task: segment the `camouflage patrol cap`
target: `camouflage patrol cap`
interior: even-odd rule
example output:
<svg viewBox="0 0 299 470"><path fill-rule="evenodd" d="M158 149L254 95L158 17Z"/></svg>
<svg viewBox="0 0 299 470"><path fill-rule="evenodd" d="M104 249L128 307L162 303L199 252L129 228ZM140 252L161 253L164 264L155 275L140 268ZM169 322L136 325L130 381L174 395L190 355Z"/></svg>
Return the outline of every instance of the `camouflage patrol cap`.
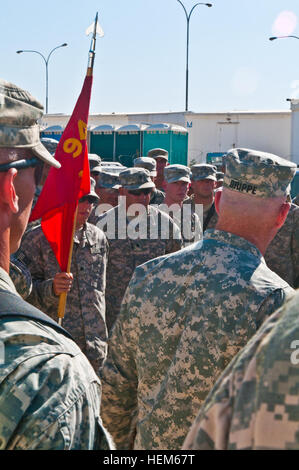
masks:
<svg viewBox="0 0 299 470"><path fill-rule="evenodd" d="M156 166L157 166L155 159L150 157L141 157L134 159L134 167L138 167L147 169L150 173L150 176L157 176Z"/></svg>
<svg viewBox="0 0 299 470"><path fill-rule="evenodd" d="M120 180L118 175L111 173L102 171L99 176L96 186L97 188L100 187L110 189L119 189L121 185L120 184Z"/></svg>
<svg viewBox="0 0 299 470"><path fill-rule="evenodd" d="M95 193L96 181L92 178L90 178L90 184L91 188L89 193L84 195L79 201L79 202L86 198L86 197L93 198L94 200L93 202L95 203L100 199L96 192Z"/></svg>
<svg viewBox="0 0 299 470"><path fill-rule="evenodd" d="M119 174L120 183L122 187L128 190L133 190L150 188L154 188L156 186L151 179L149 171L143 168L128 168L128 169L121 171Z"/></svg>
<svg viewBox="0 0 299 470"><path fill-rule="evenodd" d="M5 148L19 148L30 149L33 154L48 164L57 168L61 167L60 163L54 158L42 144L40 140L40 128L37 122L43 115L43 107L31 94L15 85L0 79L0 147Z"/></svg>
<svg viewBox="0 0 299 470"><path fill-rule="evenodd" d="M158 158L164 158L167 162L168 160L168 155L169 155L167 150L160 148L156 148L149 150L147 156L155 159Z"/></svg>
<svg viewBox="0 0 299 470"><path fill-rule="evenodd" d="M42 139L41 137L41 142L48 151L54 156L55 153L58 145L60 143L56 140L51 138L43 137Z"/></svg>
<svg viewBox="0 0 299 470"><path fill-rule="evenodd" d="M290 191L290 184L296 172L296 164L275 155L269 153L261 152L249 149L231 149L227 154L225 159L226 163L226 171L223 184L224 187L245 194L254 195L260 197L278 197L287 196Z"/></svg>
<svg viewBox="0 0 299 470"><path fill-rule="evenodd" d="M224 177L224 173L222 172L217 172L216 175L217 181L223 181Z"/></svg>
<svg viewBox="0 0 299 470"><path fill-rule="evenodd" d="M101 165L101 157L100 157L96 154L94 154L88 153L88 159L90 168L90 172L92 172L94 168Z"/></svg>
<svg viewBox="0 0 299 470"><path fill-rule="evenodd" d="M199 181L207 179L214 181L217 181L216 172L217 174L217 169L214 165L202 163L203 164L196 164L192 166L191 171L191 180L195 181Z"/></svg>
<svg viewBox="0 0 299 470"><path fill-rule="evenodd" d="M172 183L180 181L182 181L190 183L190 172L191 172L190 168L184 165L177 164L173 164L168 166L164 168L164 177L166 182L168 183Z"/></svg>

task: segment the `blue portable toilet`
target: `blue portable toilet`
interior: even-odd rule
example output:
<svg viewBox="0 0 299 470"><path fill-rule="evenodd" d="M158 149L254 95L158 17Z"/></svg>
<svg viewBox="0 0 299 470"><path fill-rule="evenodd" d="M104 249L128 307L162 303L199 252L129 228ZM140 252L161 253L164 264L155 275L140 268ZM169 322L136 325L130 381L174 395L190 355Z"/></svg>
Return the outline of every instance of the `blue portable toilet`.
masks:
<svg viewBox="0 0 299 470"><path fill-rule="evenodd" d="M62 126L58 125L54 126L51 126L41 131L40 136L43 137L51 138L59 141L61 137L64 130L64 129Z"/></svg>

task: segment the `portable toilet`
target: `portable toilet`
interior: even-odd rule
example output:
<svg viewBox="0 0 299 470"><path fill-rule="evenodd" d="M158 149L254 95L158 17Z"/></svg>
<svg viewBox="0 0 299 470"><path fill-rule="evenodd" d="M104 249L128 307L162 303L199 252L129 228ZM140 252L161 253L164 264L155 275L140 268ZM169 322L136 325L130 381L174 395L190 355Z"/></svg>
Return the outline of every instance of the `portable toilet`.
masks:
<svg viewBox="0 0 299 470"><path fill-rule="evenodd" d="M95 127L90 130L90 153L95 153L101 156L102 159L106 161L115 161L115 126L111 125L101 125L96 127Z"/></svg>
<svg viewBox="0 0 299 470"><path fill-rule="evenodd" d="M63 127L59 125L54 125L56 126L51 126L41 131L40 136L43 137L51 138L59 141L61 137L64 130L64 128Z"/></svg>
<svg viewBox="0 0 299 470"><path fill-rule="evenodd" d="M132 167L134 158L142 156L143 140L143 136L144 130L148 126L141 124L129 124L131 125L120 126L115 132L116 137L115 142L115 149L116 161L118 161L127 167Z"/></svg>
<svg viewBox="0 0 299 470"><path fill-rule="evenodd" d="M148 126L144 131L143 146L143 155L147 155L148 150L155 148L163 148L169 152L169 163L172 164L177 163L187 165L188 163L188 132L186 128L177 125L165 123L159 123Z"/></svg>

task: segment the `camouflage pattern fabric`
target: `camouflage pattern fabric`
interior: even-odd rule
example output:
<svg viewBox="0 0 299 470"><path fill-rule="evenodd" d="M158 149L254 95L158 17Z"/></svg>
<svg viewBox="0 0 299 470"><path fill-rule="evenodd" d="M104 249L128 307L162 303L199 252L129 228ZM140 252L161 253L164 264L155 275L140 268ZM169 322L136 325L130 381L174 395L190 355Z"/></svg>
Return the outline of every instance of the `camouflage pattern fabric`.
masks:
<svg viewBox="0 0 299 470"><path fill-rule="evenodd" d="M293 203L297 205L298 207L299 205L299 194L293 199Z"/></svg>
<svg viewBox="0 0 299 470"><path fill-rule="evenodd" d="M32 288L32 280L30 272L26 265L19 260L16 255L11 255L10 264L10 276L12 280L17 291L22 298L25 299L30 295Z"/></svg>
<svg viewBox="0 0 299 470"><path fill-rule="evenodd" d="M124 239L119 239L118 226L116 222L115 239L112 239L107 232L107 222L110 218L118 221L119 206L116 206L101 217L100 218L101 227L106 234L109 242L109 253L107 271L106 304L106 319L108 331L110 331L119 313L122 300L127 287L136 267L151 259L165 254L174 252L180 249L182 245L179 229L173 222L169 216L153 206L148 206L147 217L147 238L143 239L139 238L131 240L128 236ZM150 220L154 217L158 225L158 239L150 239ZM162 220L167 221L170 227L169 233L170 233L169 239L162 239L161 228ZM127 217L126 221L127 227L130 220Z"/></svg>
<svg viewBox="0 0 299 470"><path fill-rule="evenodd" d="M155 188L152 193L150 201L151 206L152 205L157 205L157 206L163 203L165 198L165 194L164 192L160 190Z"/></svg>
<svg viewBox="0 0 299 470"><path fill-rule="evenodd" d="M0 317L0 340L4 347L4 357L0 362L0 381L1 385L0 402L0 450L61 450L113 449L111 438L103 427L99 414L101 393L100 382L88 361L73 341L49 326L35 321L17 317ZM0 290L17 295L13 283L5 271L0 267Z"/></svg>
<svg viewBox="0 0 299 470"><path fill-rule="evenodd" d="M87 223L81 234L81 239L74 237L74 244L71 268L74 278L71 291L68 293L63 327L68 330L78 345L86 355L97 373L106 357L107 345L107 330L105 320L105 302L106 268L108 253L108 245L105 235L96 227ZM54 254L39 225L26 234L22 242L19 257L27 266L31 272L33 283L32 293L27 300L55 320L57 320L59 297L54 294L53 287L53 279L56 273L61 272Z"/></svg>
<svg viewBox="0 0 299 470"><path fill-rule="evenodd" d="M205 402L184 443L184 449L203 449L290 450L299 449L299 426L298 405L299 371L298 359L299 327L298 319L299 311L299 291L296 295L266 321L258 332L229 365L215 385Z"/></svg>
<svg viewBox="0 0 299 470"><path fill-rule="evenodd" d="M137 268L125 295L121 311L109 338L109 354L102 371L103 394L102 399L102 414L103 422L111 433L118 449L180 449L191 425L197 415L200 407L217 378L230 361L255 333L267 316L273 313L294 291L287 284L267 267L261 254L255 246L244 239L230 233L216 230L207 230L203 240L174 254L155 259Z"/></svg>
<svg viewBox="0 0 299 470"><path fill-rule="evenodd" d="M268 247L265 254L265 260L269 268L276 273L293 287L299 287L299 209L296 205L292 204L284 225L280 229Z"/></svg>
<svg viewBox="0 0 299 470"><path fill-rule="evenodd" d="M207 224L206 230L209 229L215 228L217 224L218 220L218 215L216 211L216 209ZM210 206L203 206L203 227L205 227L208 214L209 210L212 207ZM184 201L184 204L192 204L192 209L194 213L195 210L195 205L194 198L194 194L193 194L187 199L189 200Z"/></svg>

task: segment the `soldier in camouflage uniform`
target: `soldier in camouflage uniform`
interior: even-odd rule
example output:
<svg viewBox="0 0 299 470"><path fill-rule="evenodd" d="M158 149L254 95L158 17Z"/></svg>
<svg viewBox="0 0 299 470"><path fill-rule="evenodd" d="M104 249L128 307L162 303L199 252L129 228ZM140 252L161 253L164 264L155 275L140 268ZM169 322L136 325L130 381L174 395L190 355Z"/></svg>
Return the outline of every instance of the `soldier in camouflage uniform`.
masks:
<svg viewBox="0 0 299 470"><path fill-rule="evenodd" d="M32 279L31 274L29 270L26 265L19 260L16 255L11 255L10 262L10 266L9 273L10 277L14 284L15 288L24 300L29 296L32 290Z"/></svg>
<svg viewBox="0 0 299 470"><path fill-rule="evenodd" d="M162 211L167 212L181 230L181 233L184 247L202 239L202 225L201 221L202 215L201 211L198 215L196 209L202 209L193 205L183 206L189 202L187 194L190 183L190 168L184 165L176 164L167 166L164 170L165 186L165 198L163 202L159 207Z"/></svg>
<svg viewBox="0 0 299 470"><path fill-rule="evenodd" d="M89 165L90 169L90 175L97 183L98 179L98 178L101 172L101 157L96 154L93 154L89 153L88 156Z"/></svg>
<svg viewBox="0 0 299 470"><path fill-rule="evenodd" d="M299 340L299 327L298 323L299 309L299 291L296 295L266 321L257 333L238 355L233 360L223 373L208 396L185 441L183 449L214 450L299 450L299 427L298 404L299 372L298 348Z"/></svg>
<svg viewBox="0 0 299 470"><path fill-rule="evenodd" d="M206 164L197 164L192 166L191 173L191 186L193 190L193 193L188 201L185 202L188 204L192 203L192 208L196 204L203 206L203 231L209 228L215 228L218 220L218 215L215 209L214 198L214 191L216 187L217 177L216 178L217 170L214 165Z"/></svg>
<svg viewBox="0 0 299 470"><path fill-rule="evenodd" d="M110 209L118 205L118 197L119 193L120 183L118 175L111 173L102 171L99 175L96 186L95 190L99 198L99 202L95 205L89 218L88 221L93 224L96 225L100 215Z"/></svg>
<svg viewBox="0 0 299 470"><path fill-rule="evenodd" d="M108 331L110 331L118 315L124 294L135 268L146 261L161 255L179 250L182 245L179 229L168 215L153 206L149 205L151 192L154 185L147 170L140 168L131 168L120 172L121 194L120 204L103 215L97 224L105 233L109 242L109 254L107 270L106 309L106 319ZM132 204L139 204L145 211L139 222L139 230L131 236L128 230L137 219L134 214L130 215L129 209ZM170 233L164 236L162 230L166 225ZM151 236L151 228L156 228L155 235ZM142 233L142 227L145 227L145 233Z"/></svg>
<svg viewBox="0 0 299 470"><path fill-rule="evenodd" d="M104 233L93 225L86 222L92 209L92 204L97 201L98 197L93 188L95 181L91 179L92 184L90 193L79 200L77 222L74 243L71 268L72 275L61 272L55 256L40 226L28 232L24 237L18 258L25 263L31 273L33 284L32 291L27 301L36 307L41 309L56 321L58 312L59 296L64 292L68 293L64 320L63 325L71 334L77 344L86 355L97 373L105 360L107 349L107 330L105 320L105 299L106 269L108 254L108 244Z"/></svg>
<svg viewBox="0 0 299 470"><path fill-rule="evenodd" d="M150 176L154 184L157 176L157 169L156 171L157 164L155 159L150 157L139 157L134 160L134 167L144 168L148 170L150 172ZM162 204L165 198L165 194L164 192L159 190L155 187L152 192L150 202L151 205L157 205Z"/></svg>
<svg viewBox="0 0 299 470"><path fill-rule="evenodd" d="M299 288L299 207L294 204L292 204L285 222L269 245L265 254L265 260L269 268L276 273L290 285L295 288Z"/></svg>
<svg viewBox="0 0 299 470"><path fill-rule="evenodd" d="M165 184L164 175L164 170L167 165L168 167L168 155L169 155L167 150L160 148L156 148L149 150L147 156L156 160L156 164L157 176L155 181L155 185L157 189L165 192L166 182Z"/></svg>
<svg viewBox="0 0 299 470"><path fill-rule="evenodd" d="M102 371L103 394L102 419L112 434L118 449L180 449L191 425L198 413L199 408L217 378L230 361L255 333L265 319L275 311L295 291L266 266L262 253L280 225L284 223L289 207L285 197L295 170L292 163L271 155L244 149L231 149L223 191L218 191L215 198L216 208L220 208L217 228L207 230L203 240L174 254L154 259L137 268L126 292L121 311L109 339L108 356ZM263 215L265 223L252 234L252 224L258 212Z"/></svg>
<svg viewBox="0 0 299 470"><path fill-rule="evenodd" d="M0 183L1 189L0 202L0 244L1 248L0 265L0 415L0 449L46 449L50 450L67 449L107 449L109 438L103 427L99 416L100 404L100 382L86 358L67 333L58 324L26 302L18 295L8 273L9 269L10 253L17 251L29 217L34 193L38 180L36 170L42 162L59 168L60 164L48 153L39 141L39 127L35 122L42 117L42 106L28 92L0 79Z"/></svg>

